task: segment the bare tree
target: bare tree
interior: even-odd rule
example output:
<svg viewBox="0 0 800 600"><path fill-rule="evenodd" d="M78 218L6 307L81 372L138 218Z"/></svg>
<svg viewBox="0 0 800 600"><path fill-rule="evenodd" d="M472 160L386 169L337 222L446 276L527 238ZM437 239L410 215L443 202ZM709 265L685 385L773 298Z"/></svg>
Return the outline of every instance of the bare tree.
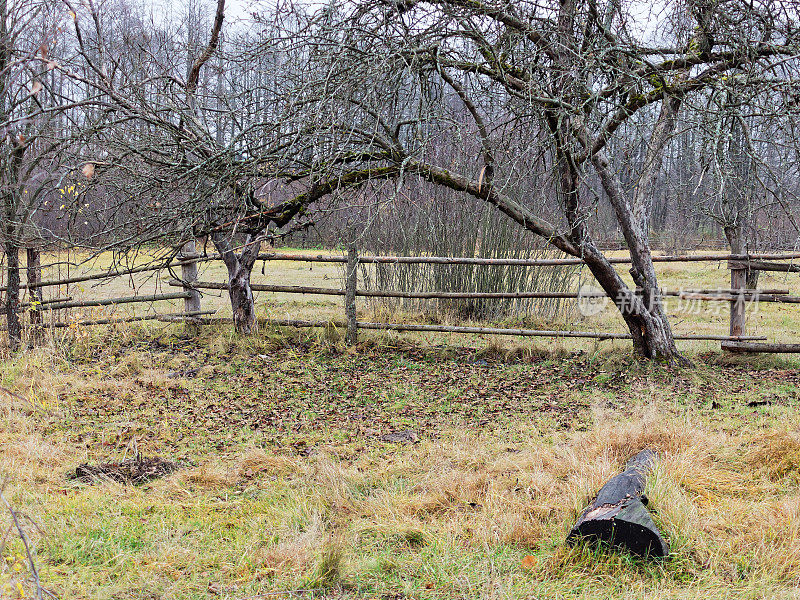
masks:
<svg viewBox="0 0 800 600"><path fill-rule="evenodd" d="M635 31L636 20L627 13L636 6L614 1L602 5L593 0L553 2L467 2L462 0L412 1L398 3L346 2L328 5L321 11L313 45L320 53L326 76L308 84L306 95L317 107L319 129L328 136L329 164L379 165L472 195L495 206L499 211L569 255L580 257L617 306L632 335L635 350L644 357L680 361L663 307L652 259L649 235L655 186L666 146L675 132L678 115L686 99L735 77L757 87L767 78L787 77L780 69L797 51L790 6L782 12L748 3L674 2L664 5L664 40L650 40ZM511 180L523 168L507 151L510 143L520 132L527 139L538 139L558 210L549 220L531 210L525 199L514 196ZM631 256L634 287L628 286L597 246L592 233L592 219L600 198L607 200ZM643 160L630 190L620 178L620 157L613 155L615 137L639 115L649 115L637 130L644 140ZM472 136L479 141L479 150L467 145L460 161L440 164L435 150L453 127L464 127L455 114L460 108L470 115Z"/></svg>
<svg viewBox="0 0 800 600"><path fill-rule="evenodd" d="M671 361L680 360L664 310L652 259L650 234L655 220L660 228L678 201L669 198L668 171L680 168L684 202L695 215L709 178L676 153L679 144L697 149L704 136L694 133L709 110L702 102L734 87L747 105L768 96L775 105L796 93L797 45L792 4L756 5L742 1L675 0L644 16L640 5L622 0L577 0L529 2L446 0L344 0L324 5L281 4L266 10L246 28L225 34L225 1L218 0L209 31L201 35L198 18L188 19L183 30L160 27L129 14L121 0L100 10L91 2L75 13L75 43L84 67L69 73L75 83L93 91L103 123L95 140L98 200L107 215L106 243L117 248L157 239L178 247L188 240L207 235L226 262L235 322L241 332L253 331L256 318L248 279L262 241L304 227L325 198L328 207L367 183L374 197L389 197L414 180L476 198L568 255L580 257L620 311L640 356ZM600 250L599 239L620 233L632 259L630 286ZM742 142L753 156L759 146L742 128ZM123 24L129 35L119 42L109 31ZM641 27L649 17L656 26Z"/></svg>
<svg viewBox="0 0 800 600"><path fill-rule="evenodd" d="M28 244L39 245L44 237L37 219L49 194L57 187L66 155L64 151L75 131L75 123L70 121L67 112L81 104L65 92L59 70L59 51L63 50L63 36L59 35L63 15L54 3L37 0L0 0L0 132L3 138L0 153L0 195L3 199L0 214L0 237L7 259L7 286L5 310L11 349L18 349L23 335L19 314L20 267L19 251Z"/></svg>
<svg viewBox="0 0 800 600"><path fill-rule="evenodd" d="M194 238L210 238L227 267L235 329L246 334L256 330L255 310L249 277L263 241L304 226L307 207L326 195L374 177L372 170L333 181L317 178L296 142L308 128L303 122L306 108L294 101L295 77L300 77L307 54L295 48L293 14L283 15L289 23L262 21L254 25L259 35L246 32L224 38L225 1L218 0L206 42L199 44L198 18L187 19L183 28L166 29L129 13L124 4L101 11L93 4L75 8L75 44L85 69L70 73L73 79L103 99L104 120L93 142L98 172L94 182L99 209L107 215L95 249L133 247L156 239L177 249ZM129 32L121 43L109 32L120 25ZM185 61L175 60L175 55L191 57Z"/></svg>

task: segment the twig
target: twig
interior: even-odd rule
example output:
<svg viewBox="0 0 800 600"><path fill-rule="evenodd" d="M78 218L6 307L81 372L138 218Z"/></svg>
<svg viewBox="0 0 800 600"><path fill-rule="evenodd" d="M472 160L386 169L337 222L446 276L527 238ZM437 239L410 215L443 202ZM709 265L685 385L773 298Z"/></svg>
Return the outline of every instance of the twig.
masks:
<svg viewBox="0 0 800 600"><path fill-rule="evenodd" d="M11 396L23 401L28 402L30 401L26 398L4 387L0 386L0 391L8 394Z"/></svg>
<svg viewBox="0 0 800 600"><path fill-rule="evenodd" d="M262 594L251 595L237 598L234 600L251 600L263 598L268 598L276 596L295 595L302 595L315 593L325 591L321 588L316 588L314 589L306 589L288 590L267 592Z"/></svg>
<svg viewBox="0 0 800 600"><path fill-rule="evenodd" d="M29 543L26 535L22 527L19 522L16 511L12 507L5 496L4 491L8 481L7 477L0 488L0 496L10 514L16 528L23 543L33 578L36 588L37 600L43 600L42 590L37 569L31 553Z"/></svg>

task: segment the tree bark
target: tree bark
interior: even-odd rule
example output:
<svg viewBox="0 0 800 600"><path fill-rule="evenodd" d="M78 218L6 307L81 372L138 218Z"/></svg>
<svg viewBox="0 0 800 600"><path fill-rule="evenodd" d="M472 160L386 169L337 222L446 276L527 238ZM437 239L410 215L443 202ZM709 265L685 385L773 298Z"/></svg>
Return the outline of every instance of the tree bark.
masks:
<svg viewBox="0 0 800 600"><path fill-rule="evenodd" d="M235 328L237 332L244 334L251 334L256 332L258 328L253 295L250 283L251 273L260 249L261 238L248 235L242 250L238 255L231 246L229 239L222 232L213 232L211 238L216 248L223 260L228 272L229 294Z"/></svg>
<svg viewBox="0 0 800 600"><path fill-rule="evenodd" d="M636 285L642 290L640 297L636 297L618 276L614 277L611 272L613 268L601 253L597 265L593 268L591 264L587 264L604 289L615 301L633 337L635 350L644 357L675 363L687 364L688 360L682 356L675 345L671 327L665 313L652 259L647 232L641 229L646 220L642 213L637 217L621 186L618 177L613 173L604 151L599 151L590 158L613 208L630 252L632 264L630 272Z"/></svg>
<svg viewBox="0 0 800 600"><path fill-rule="evenodd" d="M613 205L631 255L631 274L642 295L637 295L623 280L604 254L595 246L586 226L587 218L581 209L578 184L579 178L574 159L566 145L565 139L569 139L570 132L564 130L554 114L550 119L551 130L556 140L559 174L559 189L570 230L568 236L573 245L580 250L580 254L591 273L619 310L631 334L634 351L644 358L683 363L687 362L677 350L669 323L665 315L647 237L638 225L635 214L619 184L618 178L610 172L608 162L602 151L591 157Z"/></svg>
<svg viewBox="0 0 800 600"><path fill-rule="evenodd" d="M7 286L5 308L9 341L9 345L12 351L16 351L20 349L22 338L22 328L18 313L19 304L20 276L19 253L19 246L14 242L6 241L7 267Z"/></svg>
<svg viewBox="0 0 800 600"><path fill-rule="evenodd" d="M615 303L631 333L635 352L646 358L664 360L668 362L687 362L677 350L669 323L665 315L650 251L647 226L650 214L652 183L660 165L664 146L674 126L676 113L680 105L680 100L664 98L662 111L648 145L647 159L641 182L641 188L631 205L602 148L595 148L581 118L576 115L565 116L557 111L546 112L548 126L555 142L559 189L564 211L570 231L567 235L600 285ZM631 256L631 274L642 295L637 296L623 281L612 265L593 243L587 227L588 216L580 201L579 184L582 160L578 153L579 146L585 150L583 158L590 158L608 195ZM577 9L574 0L561 1L558 19L559 48L555 63L565 73L555 81L554 96L574 102L580 96L579 87L587 88L586 82L580 82L571 77L576 46L574 25Z"/></svg>
<svg viewBox="0 0 800 600"><path fill-rule="evenodd" d="M41 326L42 322L42 317L41 306L43 298L42 288L37 286L41 281L41 265L39 249L31 247L26 249L26 276L30 300L29 321L31 328L29 335L29 343L33 344L38 343L42 332Z"/></svg>
<svg viewBox="0 0 800 600"><path fill-rule="evenodd" d="M183 245L178 258L189 261L181 264L181 278L184 285L184 290L190 294L184 301L184 313L197 313L201 312L201 297L200 292L193 286L198 280L198 264L195 259L199 257L196 248L196 244L195 240L191 240ZM185 324L196 333L199 320L190 318L185 321Z"/></svg>
<svg viewBox="0 0 800 600"><path fill-rule="evenodd" d="M229 282L230 286L229 291L235 327L239 333L248 334L257 332L257 323L255 317L255 312L254 301L249 279L250 273L240 265L238 269L233 272L229 272Z"/></svg>
<svg viewBox="0 0 800 600"><path fill-rule="evenodd" d="M750 217L748 191L743 187L751 185L749 174L750 168L750 160L744 152L744 134L739 120L735 114L731 121L729 154L733 169L730 177L732 180L723 192L723 201L724 231L732 254L745 254L747 245L747 228ZM745 332L746 320L746 304L744 294L740 293L737 299L730 304L730 335L742 336ZM745 265L740 268L731 268L731 288L735 290L743 290L757 283L757 270L753 275Z"/></svg>

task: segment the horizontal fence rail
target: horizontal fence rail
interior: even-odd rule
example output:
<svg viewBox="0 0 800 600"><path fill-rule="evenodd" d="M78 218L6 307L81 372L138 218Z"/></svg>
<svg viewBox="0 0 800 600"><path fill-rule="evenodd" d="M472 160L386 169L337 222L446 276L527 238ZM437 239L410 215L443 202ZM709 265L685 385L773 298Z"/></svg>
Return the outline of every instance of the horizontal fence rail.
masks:
<svg viewBox="0 0 800 600"><path fill-rule="evenodd" d="M217 311L211 310L209 311L199 311L187 313L162 314L100 319L69 322L56 322L49 326L56 328L61 328L91 326L154 320L166 322L178 322L206 315L213 315Z"/></svg>
<svg viewBox="0 0 800 600"><path fill-rule="evenodd" d="M794 263L781 263L767 262L752 260L746 261L730 261L729 268L734 269L746 269L764 271L794 273L800 272L800 264Z"/></svg>
<svg viewBox="0 0 800 600"><path fill-rule="evenodd" d="M680 295L680 299L693 300L731 302L736 302L741 299L772 303L800 303L800 296L781 295L749 293L746 289L741 292L736 291L732 294L724 294L716 295L702 294L691 292L687 292Z"/></svg>
<svg viewBox="0 0 800 600"><path fill-rule="evenodd" d="M530 299L543 298L568 299L609 297L605 292L545 292L541 291L525 292L412 292L385 290L355 290L355 296L367 297L414 299ZM789 296L789 291L780 289L748 290L740 291L728 289L724 290L662 290L661 295L683 299L730 302L738 300L740 295L747 299L771 302L800 302L800 297ZM342 296L347 294L347 289L304 286L295 286L251 284L251 290L279 293ZM168 282L169 286L202 289L229 290L229 284L213 282L197 282L189 283L174 279Z"/></svg>
<svg viewBox="0 0 800 600"><path fill-rule="evenodd" d="M40 307L40 310L58 310L70 308L79 308L105 306L109 306L123 304L149 302L155 302L164 300L183 299L191 297L188 292L177 292L172 293L125 297L96 300L87 300L67 302L56 304L47 304Z"/></svg>
<svg viewBox="0 0 800 600"><path fill-rule="evenodd" d="M358 256L359 263L416 264L465 265L528 266L564 266L585 264L582 258L531 259L514 259L455 257L371 256ZM800 252L796 253L739 255L741 254L712 254L652 256L653 262L702 262L764 260L785 260L800 259ZM347 263L347 255L307 255L280 253L260 253L257 260L274 260L314 262ZM628 257L610 257L606 259L612 264L629 264L632 260Z"/></svg>
<svg viewBox="0 0 800 600"><path fill-rule="evenodd" d="M730 340L722 342L721 347L729 352L746 353L800 353L800 344L792 343L755 343L743 341Z"/></svg>
<svg viewBox="0 0 800 600"><path fill-rule="evenodd" d="M527 337L547 337L584 338L604 340L625 340L632 339L631 334L617 333L561 330L538 330L507 328L436 325L393 323L378 323L357 321L358 329L454 333L504 335ZM310 328L323 328L332 326L345 329L348 323L322 320L315 321L290 319L277 319L261 318L258 323L266 325L289 327ZM750 341L767 340L765 336L740 336L736 337L707 335L675 335L675 340L724 341ZM205 319L206 322L232 322L231 318Z"/></svg>
<svg viewBox="0 0 800 600"><path fill-rule="evenodd" d="M49 299L37 300L34 302L26 302L18 304L18 309L25 309L29 307L34 307L38 309L45 305L52 304L64 303L72 301L74 297L68 296L70 297L55 298Z"/></svg>

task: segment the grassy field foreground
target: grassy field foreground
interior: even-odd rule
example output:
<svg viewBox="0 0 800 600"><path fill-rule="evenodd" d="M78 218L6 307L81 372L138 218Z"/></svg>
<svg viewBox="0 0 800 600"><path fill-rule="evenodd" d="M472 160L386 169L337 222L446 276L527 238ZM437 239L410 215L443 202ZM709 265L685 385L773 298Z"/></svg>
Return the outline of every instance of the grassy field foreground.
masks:
<svg viewBox="0 0 800 600"><path fill-rule="evenodd" d="M328 597L400 599L415 598L800 598L800 432L797 427L799 363L772 359L729 359L717 353L694 354L695 368L674 370L635 362L621 352L544 354L534 350L493 347L481 350L429 347L376 336L352 350L320 335L267 332L243 340L220 328L189 339L176 325L142 329L106 329L87 334L70 345L27 353L0 365L0 468L8 479L3 494L19 512L44 587L59 598L256 598ZM663 457L647 486L654 517L672 547L668 560L647 562L589 547L566 548L562 542L576 515L602 483L643 446L658 449ZM99 481L88 484L67 479L79 463L118 460L136 453L179 461L177 472L138 486ZM4 512L0 598L33 595L24 548Z"/></svg>

